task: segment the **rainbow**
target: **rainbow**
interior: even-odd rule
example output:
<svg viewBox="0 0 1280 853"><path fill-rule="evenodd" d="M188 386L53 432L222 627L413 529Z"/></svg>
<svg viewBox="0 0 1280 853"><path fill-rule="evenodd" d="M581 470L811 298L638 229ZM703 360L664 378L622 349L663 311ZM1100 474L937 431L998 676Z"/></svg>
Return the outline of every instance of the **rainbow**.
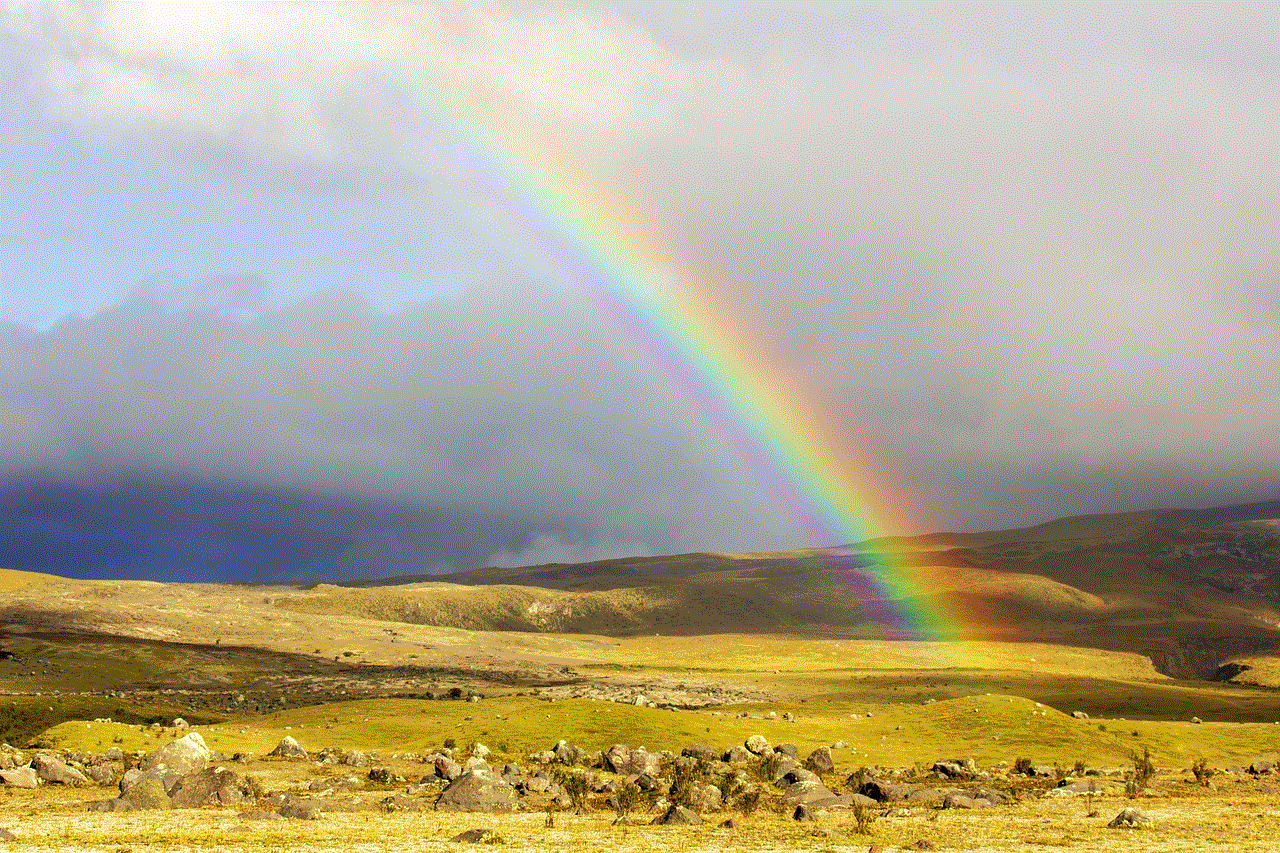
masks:
<svg viewBox="0 0 1280 853"><path fill-rule="evenodd" d="M885 638L929 641L967 639L969 622L961 602L936 593L943 579L907 558L905 551L889 543L858 549L849 546L913 524L868 450L852 441L847 426L834 420L812 395L802 393L775 356L750 342L733 312L707 281L658 273L666 268L641 229L622 220L619 206L587 191L583 181L519 139L501 137L465 106L467 100L407 62L385 64L358 81L358 94L369 114L371 129L385 144L411 151L422 177L438 182L500 231L503 238L568 286L622 336L751 469L835 576L850 588Z"/></svg>

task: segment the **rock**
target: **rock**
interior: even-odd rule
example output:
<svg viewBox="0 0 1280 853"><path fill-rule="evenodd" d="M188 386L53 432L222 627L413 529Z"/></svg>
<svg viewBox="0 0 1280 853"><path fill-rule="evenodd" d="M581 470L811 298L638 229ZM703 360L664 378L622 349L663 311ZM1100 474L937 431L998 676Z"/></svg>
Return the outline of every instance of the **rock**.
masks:
<svg viewBox="0 0 1280 853"><path fill-rule="evenodd" d="M144 778L125 791L120 798L133 809L142 810L166 810L172 808L171 800L161 783L156 778Z"/></svg>
<svg viewBox="0 0 1280 853"><path fill-rule="evenodd" d="M105 786L112 785L116 780L116 770L115 766L112 762L104 761L99 761L86 766L85 771L85 775L95 783L101 786Z"/></svg>
<svg viewBox="0 0 1280 853"><path fill-rule="evenodd" d="M500 779L487 774L464 773L451 783L435 802L436 810L447 811L474 812L479 811L502 812L515 811L517 804L516 791L511 785Z"/></svg>
<svg viewBox="0 0 1280 853"><path fill-rule="evenodd" d="M177 717L172 722L172 727L176 729L183 730L189 729L190 725L186 720L181 717Z"/></svg>
<svg viewBox="0 0 1280 853"><path fill-rule="evenodd" d="M906 802L938 806L942 804L945 799L945 795L939 790L932 788L916 788L909 793L906 798Z"/></svg>
<svg viewBox="0 0 1280 853"><path fill-rule="evenodd" d="M1274 765L1271 761L1260 760L1252 763L1248 769L1248 772L1253 775L1264 775L1273 772Z"/></svg>
<svg viewBox="0 0 1280 853"><path fill-rule="evenodd" d="M570 766L583 763L587 755L586 749L570 744L561 739L552 751L557 762Z"/></svg>
<svg viewBox="0 0 1280 853"><path fill-rule="evenodd" d="M702 817L696 812L691 809L681 806L671 806L666 812L652 821L652 825L700 825L704 823Z"/></svg>
<svg viewBox="0 0 1280 853"><path fill-rule="evenodd" d="M1150 829L1155 825L1152 818L1134 808L1125 808L1106 825L1110 828L1135 828Z"/></svg>
<svg viewBox="0 0 1280 853"><path fill-rule="evenodd" d="M286 735L279 743L269 754L271 756L295 759L304 759L308 758L308 753L292 736Z"/></svg>
<svg viewBox="0 0 1280 853"><path fill-rule="evenodd" d="M1089 715L1085 712L1079 710L1071 711L1071 717L1075 719L1082 720L1089 720Z"/></svg>
<svg viewBox="0 0 1280 853"><path fill-rule="evenodd" d="M816 817L805 804L801 803L795 807L792 817L794 821L801 822L812 822L816 821Z"/></svg>
<svg viewBox="0 0 1280 853"><path fill-rule="evenodd" d="M602 761L605 769L611 772L625 775L632 772L630 768L631 760L631 749L621 744L614 744L602 756Z"/></svg>
<svg viewBox="0 0 1280 853"><path fill-rule="evenodd" d="M238 816L239 820L244 821L258 821L281 820L282 816L278 812L261 810L251 810L240 812Z"/></svg>
<svg viewBox="0 0 1280 853"><path fill-rule="evenodd" d="M738 824L736 820L732 818L730 818L723 821L719 824L719 828L728 829L734 829L738 827Z"/></svg>
<svg viewBox="0 0 1280 853"><path fill-rule="evenodd" d="M343 758L341 762L349 766L360 767L368 766L368 759L364 752L358 751L352 751Z"/></svg>
<svg viewBox="0 0 1280 853"><path fill-rule="evenodd" d="M768 740L760 735L756 734L748 737L744 743L745 748L751 753L758 756L765 755L772 752L772 748Z"/></svg>
<svg viewBox="0 0 1280 853"><path fill-rule="evenodd" d="M822 783L822 781L819 775L804 768L798 766L791 769L778 780L775 784L785 787L796 782L806 781Z"/></svg>
<svg viewBox="0 0 1280 853"><path fill-rule="evenodd" d="M123 799L117 798L93 802L87 806L87 810L93 812L106 812L131 811L136 808L129 802Z"/></svg>
<svg viewBox="0 0 1280 853"><path fill-rule="evenodd" d="M819 747L809 754L804 763L805 768L815 773L834 773L835 767L831 754L830 748L826 747Z"/></svg>
<svg viewBox="0 0 1280 853"><path fill-rule="evenodd" d="M865 781L857 788L857 792L869 797L878 802L886 802L907 800L914 789L911 785L886 781L877 779L870 779Z"/></svg>
<svg viewBox="0 0 1280 853"><path fill-rule="evenodd" d="M1201 718L1193 716L1190 721L1193 724L1202 724L1203 722Z"/></svg>
<svg viewBox="0 0 1280 853"><path fill-rule="evenodd" d="M976 763L971 759L941 760L933 764L932 771L947 778L969 778L977 773Z"/></svg>
<svg viewBox="0 0 1280 853"><path fill-rule="evenodd" d="M35 770L30 767L17 767L9 770L0 770L0 782L7 786L20 788L35 789L39 783L39 778Z"/></svg>
<svg viewBox="0 0 1280 853"><path fill-rule="evenodd" d="M220 767L207 769L181 777L169 793L173 808L196 808L208 805L236 805L252 799L252 790L246 781L235 772Z"/></svg>
<svg viewBox="0 0 1280 853"><path fill-rule="evenodd" d="M0 841L17 841L17 836L12 832L5 828L0 828Z"/></svg>
<svg viewBox="0 0 1280 853"><path fill-rule="evenodd" d="M307 801L288 795L285 801L278 810L278 814L284 818L302 820L318 820L322 811L320 805L312 801Z"/></svg>
<svg viewBox="0 0 1280 853"><path fill-rule="evenodd" d="M486 835L490 834L491 830L486 828L474 828L461 832L447 840L452 843L473 843L480 842Z"/></svg>
<svg viewBox="0 0 1280 853"><path fill-rule="evenodd" d="M783 743L774 747L774 751L793 759L798 759L798 749L794 744L788 743Z"/></svg>
<svg viewBox="0 0 1280 853"><path fill-rule="evenodd" d="M461 775L463 771L460 765L448 757L442 756L438 756L434 762L434 774L439 778L449 781L453 781Z"/></svg>
<svg viewBox="0 0 1280 853"><path fill-rule="evenodd" d="M706 761L718 761L721 757L721 753L713 747L707 744L692 744L684 748L681 753L682 756L695 758Z"/></svg>
<svg viewBox="0 0 1280 853"><path fill-rule="evenodd" d="M484 744L480 742L476 742L471 745L470 753L471 757L482 759L486 759L491 753L490 749Z"/></svg>
<svg viewBox="0 0 1280 853"><path fill-rule="evenodd" d="M947 809L971 809L979 807L979 803L975 799L964 794L954 793L950 793L945 796L942 804L942 808ZM984 801L980 804L984 806L989 804Z"/></svg>
<svg viewBox="0 0 1280 853"><path fill-rule="evenodd" d="M33 759L31 765L41 779L49 783L76 786L88 784L89 780L79 771L53 756L45 753L39 753Z"/></svg>
<svg viewBox="0 0 1280 853"><path fill-rule="evenodd" d="M787 786L783 793L783 800L787 803L805 804L836 796L819 782L807 781L800 781Z"/></svg>
<svg viewBox="0 0 1280 853"><path fill-rule="evenodd" d="M212 753L199 733L191 732L184 736L163 746L144 757L138 767L145 772L155 770L169 770L180 776L203 769L212 757Z"/></svg>
<svg viewBox="0 0 1280 853"><path fill-rule="evenodd" d="M747 763L753 758L752 753L742 746L735 746L728 750L723 757L724 761L730 763Z"/></svg>
<svg viewBox="0 0 1280 853"><path fill-rule="evenodd" d="M694 782L689 786L688 799L688 805L698 811L714 811L720 809L722 804L722 794L720 788L713 784L698 782Z"/></svg>

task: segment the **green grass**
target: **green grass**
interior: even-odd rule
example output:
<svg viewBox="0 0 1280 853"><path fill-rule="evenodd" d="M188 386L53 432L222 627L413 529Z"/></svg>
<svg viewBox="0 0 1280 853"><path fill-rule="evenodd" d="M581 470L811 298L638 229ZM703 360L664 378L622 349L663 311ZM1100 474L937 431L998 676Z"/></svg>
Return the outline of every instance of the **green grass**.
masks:
<svg viewBox="0 0 1280 853"><path fill-rule="evenodd" d="M923 705L830 702L733 706L718 711L668 711L586 700L547 701L514 696L474 703L414 700L364 700L293 709L261 717L200 727L211 748L227 753L248 752L265 755L288 733L313 752L329 746L386 753L430 751L451 738L462 746L478 739L501 753L517 756L552 747L561 738L594 751L616 743L677 751L690 743L703 742L722 748L741 743L750 734L762 734L773 743L794 742L803 752L844 739L851 748L836 751L837 764L848 771L863 765L909 767L941 758L966 757L987 765L1028 757L1036 763L1072 765L1078 759L1093 767L1125 767L1131 750L1149 745L1158 766L1187 767L1195 757L1204 756L1214 765L1274 757L1280 750L1280 725L1100 720L1082 720L1018 697L994 695L950 700ZM49 729L44 738L63 748L99 751L116 744L127 750L156 748L157 736L132 725L68 722ZM771 711L794 711L798 722L737 717L740 712L759 716Z"/></svg>

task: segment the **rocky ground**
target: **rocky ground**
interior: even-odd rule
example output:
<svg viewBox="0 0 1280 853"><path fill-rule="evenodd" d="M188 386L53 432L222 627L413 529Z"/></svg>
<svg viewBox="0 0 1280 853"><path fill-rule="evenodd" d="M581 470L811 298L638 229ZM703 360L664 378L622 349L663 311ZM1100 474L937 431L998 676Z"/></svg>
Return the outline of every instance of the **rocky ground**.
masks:
<svg viewBox="0 0 1280 853"><path fill-rule="evenodd" d="M481 743L445 744L421 753L380 754L335 747L310 752L289 735L267 756L216 754L180 719L173 728L151 727L164 743L150 752L114 748L91 754L44 749L0 749L0 842L22 850L250 850L279 849L351 850L457 849L457 845L477 843L519 850L584 849L805 849L1003 850L1045 846L1099 850L1273 850L1280 819L1273 808L1280 782L1270 762L1217 770L1202 764L1187 772L1162 771L1135 758L1133 766L1101 770L1030 765L981 767L969 759L946 759L911 769L838 767L830 746L802 754L791 744L772 744L757 734L732 747L688 743L678 751L652 751L620 744L595 752L561 741L530 755L499 755Z"/></svg>

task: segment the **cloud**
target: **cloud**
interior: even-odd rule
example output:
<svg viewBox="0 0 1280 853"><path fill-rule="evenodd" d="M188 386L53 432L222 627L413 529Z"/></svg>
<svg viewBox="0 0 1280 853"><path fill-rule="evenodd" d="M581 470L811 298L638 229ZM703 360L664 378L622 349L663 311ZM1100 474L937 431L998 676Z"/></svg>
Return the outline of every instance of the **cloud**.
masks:
<svg viewBox="0 0 1280 853"><path fill-rule="evenodd" d="M1180 7L820 7L744 3L728 22L711 6L549 3L334 6L101 4L10 7L4 18L27 98L91 140L128 138L168 152L176 172L201 174L240 193L240 172L284 201L326 200L372 212L391 231L434 220L490 254L493 266L446 290L459 296L414 306L383 299L376 251L363 293L327 291L282 307L267 296L276 269L237 269L191 293L137 292L112 310L47 330L0 334L0 471L86 480L152 469L195 478L405 503L448 518L497 519L464 548L465 560L541 560L640 551L753 548L792 544L785 520L743 468L602 322L562 290L516 272L534 247L513 245L457 186L443 187L433 155L361 95L370 67L390 72L546 157L524 165L573 190L601 175L622 213L639 217L674 274L703 274L736 321L900 477L904 501L932 504L939 527L1026 523L1066 511L1267 497L1280 475L1271 439L1280 429L1274 378L1280 365L1280 194L1274 172L1280 153L1275 17L1244 7L1214 7L1192 16ZM398 563L418 546L373 527L347 547ZM339 232L315 236L323 251L343 251ZM464 278L446 263L426 276Z"/></svg>

